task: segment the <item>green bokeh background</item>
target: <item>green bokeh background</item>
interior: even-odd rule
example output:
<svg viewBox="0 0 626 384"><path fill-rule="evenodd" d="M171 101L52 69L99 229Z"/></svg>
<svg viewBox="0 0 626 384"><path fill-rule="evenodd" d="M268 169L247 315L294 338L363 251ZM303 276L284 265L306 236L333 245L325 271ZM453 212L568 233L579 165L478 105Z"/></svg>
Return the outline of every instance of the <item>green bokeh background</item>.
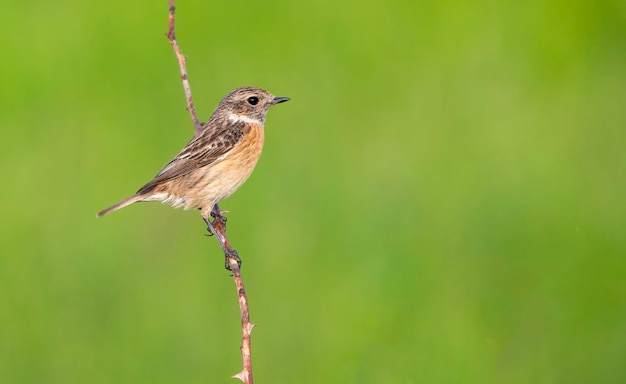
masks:
<svg viewBox="0 0 626 384"><path fill-rule="evenodd" d="M626 383L626 4L622 1L532 1L522 3L487 1L208 2L179 0L177 29L200 118L206 119L223 94L243 84L263 87L292 101L274 108L267 119L265 151L252 178L221 206L229 211L229 235L244 260L243 270L252 311L254 371L259 383ZM225 382L240 369L240 327L235 291L215 240L207 237L199 215L154 203L133 206L98 220L94 213L133 192L152 177L193 135L187 114L176 61L164 35L167 24L167 2L24 1L3 5L0 101L0 146L4 174L0 195L0 383L190 383Z"/></svg>

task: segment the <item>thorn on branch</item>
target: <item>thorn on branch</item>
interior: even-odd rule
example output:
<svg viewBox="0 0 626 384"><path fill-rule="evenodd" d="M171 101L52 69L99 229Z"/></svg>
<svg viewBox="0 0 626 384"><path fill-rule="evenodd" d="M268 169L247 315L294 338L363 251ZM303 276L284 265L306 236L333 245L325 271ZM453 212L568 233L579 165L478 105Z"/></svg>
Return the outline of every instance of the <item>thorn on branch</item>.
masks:
<svg viewBox="0 0 626 384"><path fill-rule="evenodd" d="M239 379L241 381L245 383L243 371L242 371L237 374L230 377L234 379Z"/></svg>

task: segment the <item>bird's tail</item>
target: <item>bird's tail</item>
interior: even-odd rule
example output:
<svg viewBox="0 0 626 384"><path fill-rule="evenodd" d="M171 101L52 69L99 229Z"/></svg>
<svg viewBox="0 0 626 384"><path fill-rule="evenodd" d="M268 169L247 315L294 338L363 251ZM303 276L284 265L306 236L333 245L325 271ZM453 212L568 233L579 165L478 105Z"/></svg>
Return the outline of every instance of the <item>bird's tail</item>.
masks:
<svg viewBox="0 0 626 384"><path fill-rule="evenodd" d="M117 210L122 208L139 201L143 200L144 196L140 195L134 195L121 201L117 203L110 207L103 210L97 214L97 217L101 217L109 213Z"/></svg>

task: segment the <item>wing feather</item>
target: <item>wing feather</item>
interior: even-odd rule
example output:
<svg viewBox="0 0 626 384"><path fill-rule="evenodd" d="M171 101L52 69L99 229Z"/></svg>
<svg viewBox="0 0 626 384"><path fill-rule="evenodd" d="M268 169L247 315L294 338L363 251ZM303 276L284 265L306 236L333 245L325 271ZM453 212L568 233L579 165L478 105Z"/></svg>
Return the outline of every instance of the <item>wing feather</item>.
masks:
<svg viewBox="0 0 626 384"><path fill-rule="evenodd" d="M187 174L197 169L211 164L228 156L250 129L245 122L237 122L239 123L221 124L215 124L215 126L220 126L220 129L212 129L209 127L203 130L188 143L175 158L168 163L155 177L155 178L142 187L137 193L138 195L151 192L158 184Z"/></svg>

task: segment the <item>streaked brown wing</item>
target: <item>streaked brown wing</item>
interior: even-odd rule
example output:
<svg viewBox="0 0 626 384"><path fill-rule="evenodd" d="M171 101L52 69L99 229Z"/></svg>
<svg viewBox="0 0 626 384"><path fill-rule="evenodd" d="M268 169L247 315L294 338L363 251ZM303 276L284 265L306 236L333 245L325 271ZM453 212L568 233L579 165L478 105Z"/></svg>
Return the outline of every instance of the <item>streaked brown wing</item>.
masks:
<svg viewBox="0 0 626 384"><path fill-rule="evenodd" d="M140 189L136 194L144 194L152 191L158 184L171 179L182 176L198 168L209 165L217 160L226 156L233 150L249 129L244 122L232 124L224 124L222 129L204 129L199 135L194 137L181 151L175 158L171 161L149 182Z"/></svg>

